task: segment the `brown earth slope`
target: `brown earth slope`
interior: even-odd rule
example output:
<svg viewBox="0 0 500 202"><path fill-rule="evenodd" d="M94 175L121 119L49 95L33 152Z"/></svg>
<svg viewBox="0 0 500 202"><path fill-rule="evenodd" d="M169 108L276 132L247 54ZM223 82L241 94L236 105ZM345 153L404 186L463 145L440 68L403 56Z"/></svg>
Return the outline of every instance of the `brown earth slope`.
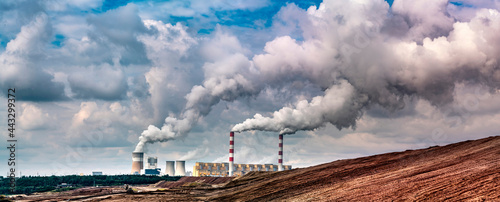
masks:
<svg viewBox="0 0 500 202"><path fill-rule="evenodd" d="M183 177L177 181L173 182L166 181L162 181L156 184L155 187L162 188L174 188L184 186L189 186L193 184L212 185L223 184L228 182L235 178L233 177L192 177L186 176L184 177Z"/></svg>
<svg viewBox="0 0 500 202"><path fill-rule="evenodd" d="M255 174L236 179L229 183L224 190L209 198L211 200L259 200L263 201L278 200L304 201L309 200L371 201L412 200L429 200L436 201L449 200L500 201L500 137L490 137L484 139L462 142L445 146L391 153L353 159L336 161L312 167L280 172L260 174Z"/></svg>
<svg viewBox="0 0 500 202"><path fill-rule="evenodd" d="M440 147L436 146L425 149L405 151L331 162L326 164L280 172L251 172L244 176L233 179L224 178L194 177L185 177L183 181L175 183L157 183L155 187L136 187L138 191L132 194L116 192L108 194L73 198L62 195L55 197L50 195L46 196L26 197L21 199L28 201L80 200L84 198L89 201L271 201L275 200L280 201L446 201L500 201L500 137L490 137L478 140L462 142ZM216 185L219 181L223 184ZM182 186L174 186L181 183Z"/></svg>

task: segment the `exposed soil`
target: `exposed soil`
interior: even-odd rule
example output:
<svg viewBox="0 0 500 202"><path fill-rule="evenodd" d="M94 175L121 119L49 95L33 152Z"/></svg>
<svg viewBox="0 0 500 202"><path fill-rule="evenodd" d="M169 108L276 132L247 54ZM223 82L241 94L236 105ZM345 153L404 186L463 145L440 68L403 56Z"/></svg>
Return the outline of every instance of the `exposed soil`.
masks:
<svg viewBox="0 0 500 202"><path fill-rule="evenodd" d="M230 182L235 177L183 177L177 181L173 182L166 181L162 181L156 184L155 187L162 188L175 188L185 186L183 187L197 186L197 187L201 186L205 186L212 187L215 185L224 184Z"/></svg>
<svg viewBox="0 0 500 202"><path fill-rule="evenodd" d="M360 158L336 161L306 168L302 168L279 172L251 172L244 176L234 179L185 177L174 183L161 182L149 187L138 188L134 194L118 193L102 194L98 196L85 198L85 200L100 201L255 201L326 201L455 201L500 201L500 137L490 137L478 140L461 142L441 147L437 146L424 149L390 153ZM58 196L51 196L47 195L45 200L63 200L68 198ZM28 196L24 200L31 200Z"/></svg>

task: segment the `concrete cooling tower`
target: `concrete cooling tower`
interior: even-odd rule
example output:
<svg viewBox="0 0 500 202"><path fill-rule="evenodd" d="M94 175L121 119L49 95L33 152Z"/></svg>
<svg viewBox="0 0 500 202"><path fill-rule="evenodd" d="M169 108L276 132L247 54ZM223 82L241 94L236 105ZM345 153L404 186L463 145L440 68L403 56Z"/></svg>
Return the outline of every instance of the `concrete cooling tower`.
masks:
<svg viewBox="0 0 500 202"><path fill-rule="evenodd" d="M185 161L176 161L176 167L175 172L176 176L185 176Z"/></svg>
<svg viewBox="0 0 500 202"><path fill-rule="evenodd" d="M142 152L133 152L132 155L132 169L131 173L134 174L140 174L142 169L143 169L143 165L144 153Z"/></svg>
<svg viewBox="0 0 500 202"><path fill-rule="evenodd" d="M169 176L175 176L175 170L174 166L175 162L173 161L166 161L166 165L165 174Z"/></svg>

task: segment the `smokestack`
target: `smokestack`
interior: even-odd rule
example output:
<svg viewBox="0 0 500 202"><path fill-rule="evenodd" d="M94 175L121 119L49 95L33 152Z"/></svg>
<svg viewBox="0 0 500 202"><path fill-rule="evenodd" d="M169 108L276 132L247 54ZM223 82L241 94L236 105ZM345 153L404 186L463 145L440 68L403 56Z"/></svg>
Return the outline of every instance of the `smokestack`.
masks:
<svg viewBox="0 0 500 202"><path fill-rule="evenodd" d="M281 133L279 136L279 144L278 161L278 171L283 171L283 136Z"/></svg>
<svg viewBox="0 0 500 202"><path fill-rule="evenodd" d="M140 174L142 169L143 169L143 165L144 153L142 152L133 152L132 155L132 169L131 173L134 174Z"/></svg>
<svg viewBox="0 0 500 202"><path fill-rule="evenodd" d="M234 132L230 132L230 138L229 155L229 176L231 176L233 175L234 159Z"/></svg>
<svg viewBox="0 0 500 202"><path fill-rule="evenodd" d="M174 166L175 162L173 161L166 161L166 165L165 174L169 176L175 176L175 170Z"/></svg>
<svg viewBox="0 0 500 202"><path fill-rule="evenodd" d="M176 165L175 174L178 176L185 176L185 161L176 161Z"/></svg>

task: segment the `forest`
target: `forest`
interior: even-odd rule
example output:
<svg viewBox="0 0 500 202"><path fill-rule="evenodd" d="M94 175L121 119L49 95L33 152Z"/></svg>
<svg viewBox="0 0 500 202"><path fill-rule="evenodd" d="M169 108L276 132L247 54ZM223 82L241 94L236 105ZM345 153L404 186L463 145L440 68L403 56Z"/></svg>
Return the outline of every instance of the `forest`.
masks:
<svg viewBox="0 0 500 202"><path fill-rule="evenodd" d="M61 191L83 187L90 186L109 186L129 184L131 185L144 184L152 184L163 180L168 181L176 181L182 177L178 176L169 176L167 175L163 176L141 175L103 175L89 176L91 175L83 176L78 175L56 176L23 176L16 179L15 193L10 193L10 178L7 178L0 176L0 194L30 194L36 192L57 191ZM69 186L61 188L57 186L62 184L65 183Z"/></svg>

